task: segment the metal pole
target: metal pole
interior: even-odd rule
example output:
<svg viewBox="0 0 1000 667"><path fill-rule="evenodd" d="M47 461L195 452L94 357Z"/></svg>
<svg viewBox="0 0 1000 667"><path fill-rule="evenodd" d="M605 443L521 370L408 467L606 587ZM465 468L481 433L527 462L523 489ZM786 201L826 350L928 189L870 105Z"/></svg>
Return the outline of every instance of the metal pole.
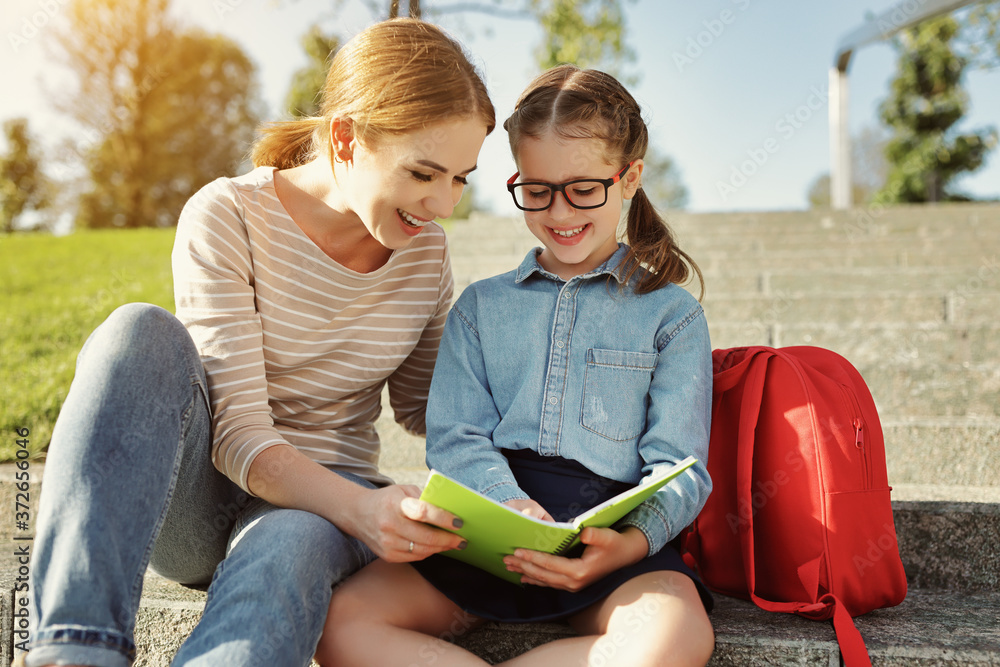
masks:
<svg viewBox="0 0 1000 667"><path fill-rule="evenodd" d="M829 86L829 112L831 175L830 182L832 208L836 210L849 209L852 205L852 182L848 117L848 91L847 74L836 66L830 69Z"/></svg>

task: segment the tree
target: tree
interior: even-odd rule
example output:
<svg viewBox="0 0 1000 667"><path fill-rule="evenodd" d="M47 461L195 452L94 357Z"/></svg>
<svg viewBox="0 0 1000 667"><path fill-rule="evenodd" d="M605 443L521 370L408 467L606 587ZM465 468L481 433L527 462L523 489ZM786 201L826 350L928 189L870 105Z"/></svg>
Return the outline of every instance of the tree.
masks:
<svg viewBox="0 0 1000 667"><path fill-rule="evenodd" d="M973 5L964 18L958 40L960 46L970 65L984 69L994 69L1000 67L1000 0L992 0Z"/></svg>
<svg viewBox="0 0 1000 667"><path fill-rule="evenodd" d="M536 50L536 58L541 68L546 69L564 63L572 63L585 68L599 68L621 77L623 64L634 60L635 54L627 45L625 38L625 24L622 3L618 1L590 0L531 0L531 10L542 27L544 36L542 43Z"/></svg>
<svg viewBox="0 0 1000 667"><path fill-rule="evenodd" d="M543 28L543 40L536 50L536 57L542 69L562 63L573 63L579 66L600 68L620 77L623 64L634 60L634 52L626 45L623 0L496 0L489 2L432 3L424 5L418 0L407 0L408 16L425 19L462 12L482 13L501 17L534 20ZM401 0L389 0L385 16L391 19L401 15ZM365 4L378 16L378 0L367 0Z"/></svg>
<svg viewBox="0 0 1000 667"><path fill-rule="evenodd" d="M687 205L688 197L688 192L682 181L679 170L671 157L662 153L651 143L644 159L644 169L642 179L642 186L650 200L659 209L682 209Z"/></svg>
<svg viewBox="0 0 1000 667"><path fill-rule="evenodd" d="M332 54L339 48L340 40L336 35L325 35L318 25L313 25L300 41L308 57L308 64L294 73L291 88L286 98L286 106L289 113L298 117L314 116L319 115L319 94L323 87Z"/></svg>
<svg viewBox="0 0 1000 667"><path fill-rule="evenodd" d="M63 63L77 76L78 88L67 96L63 108L85 128L84 138L73 150L87 168L89 180L79 201L76 224L86 227L127 227L175 225L182 206L198 188L217 177L237 173L260 115L254 65L235 43L222 36L178 28L168 16L169 0L77 0L67 7L67 27L55 35L56 50Z"/></svg>
<svg viewBox="0 0 1000 667"><path fill-rule="evenodd" d="M885 154L888 136L878 127L866 127L851 138L851 149L852 201L857 205L865 205L874 201L875 194L885 185L888 169ZM807 198L812 208L829 208L831 204L830 173L824 173L816 177L809 187Z"/></svg>
<svg viewBox="0 0 1000 667"><path fill-rule="evenodd" d="M931 202L966 198L949 190L948 186L957 175L980 168L986 154L996 142L996 131L991 128L963 134L953 129L967 109L968 96L960 84L967 60L953 52L952 43L958 30L958 22L950 16L943 16L920 24L901 33L895 41L899 55L897 77L892 81L890 97L881 105L881 118L893 133L886 147L886 156L890 166L885 186L876 198L884 202Z"/></svg>
<svg viewBox="0 0 1000 667"><path fill-rule="evenodd" d="M7 233L15 231L18 218L27 210L41 210L48 206L50 202L47 182L40 168L40 160L28 131L28 121L25 117L6 121L3 127L7 145L7 152L0 157L0 231Z"/></svg>

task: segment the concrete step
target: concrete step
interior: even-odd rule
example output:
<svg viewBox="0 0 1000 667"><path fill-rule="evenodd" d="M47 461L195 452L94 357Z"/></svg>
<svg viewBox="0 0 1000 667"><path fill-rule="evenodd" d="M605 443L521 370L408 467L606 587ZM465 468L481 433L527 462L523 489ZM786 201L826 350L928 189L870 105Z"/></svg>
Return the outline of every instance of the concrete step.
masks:
<svg viewBox="0 0 1000 667"><path fill-rule="evenodd" d="M992 261L965 269L924 267L825 268L781 270L757 272L745 272L725 270L718 273L705 273L706 290L710 292L727 293L754 293L784 295L830 294L852 295L860 299L870 294L922 294L926 292L945 294L952 293L963 296L1000 291L1000 260Z"/></svg>
<svg viewBox="0 0 1000 667"><path fill-rule="evenodd" d="M763 271L841 270L900 269L947 269L963 271L982 271L983 276L989 277L997 274L997 240L975 238L962 241L952 239L911 244L904 239L894 239L847 249L837 247L837 243L823 238L810 238L791 248L769 246L760 240L719 243L707 237L698 243L680 242L680 247L692 257L705 274L734 273L758 273ZM529 250L543 245L531 235L519 235L492 239L462 239L450 234L449 246L453 269L456 274L470 273L486 277L510 270L518 265ZM478 267L480 259L488 260L489 271Z"/></svg>
<svg viewBox="0 0 1000 667"><path fill-rule="evenodd" d="M812 248L791 251L768 248L766 252L745 253L733 251L722 251L712 247L694 247L682 242L681 247L693 257L702 271L711 274L739 269L743 271L765 271L798 270L820 267L827 269L902 268L927 268L936 267L958 269L983 266L989 270L985 262L993 256L984 255L984 248L988 249L997 243L969 242L946 253L930 250L918 252L902 244L891 244L888 248L872 251L847 252L826 240L815 244Z"/></svg>
<svg viewBox="0 0 1000 667"><path fill-rule="evenodd" d="M901 556L910 586L920 589L940 589L949 591L1000 595L1000 503L955 502L951 501L893 501L893 515ZM993 628L1000 634L1000 624Z"/></svg>
<svg viewBox="0 0 1000 667"><path fill-rule="evenodd" d="M877 610L856 620L876 665L995 665L1000 657L1000 595L997 578L1000 573L1000 503L979 503L894 501L894 519L910 588L907 599L896 608ZM838 665L839 652L830 624L761 611L749 603L720 595L712 619L718 640L711 665ZM204 592L176 585L149 571L146 577L136 632L140 666L164 666L199 619L205 600ZM509 658L539 644L573 634L569 627L559 623L518 625L492 623L475 630L456 628L454 640L492 662ZM3 599L5 633L0 658L12 657L13 603L11 592L17 568L7 563L0 573L0 583L8 593Z"/></svg>
<svg viewBox="0 0 1000 667"><path fill-rule="evenodd" d="M880 414L887 418L906 418L967 417L981 419L1000 418L1000 365L993 364L967 365L926 364L909 366L889 364L866 364L859 369L874 397Z"/></svg>
<svg viewBox="0 0 1000 667"><path fill-rule="evenodd" d="M837 323L825 322L784 324L781 320L772 321L763 320L736 322L708 321L713 348L725 348L752 345L768 345L776 347L799 345L810 345L828 348L841 354L858 367L883 363L896 365L910 363L950 365L993 365L1000 356L1000 322L979 324L915 324L903 322L887 322Z"/></svg>
<svg viewBox="0 0 1000 667"><path fill-rule="evenodd" d="M835 212L796 211L729 213L701 213L667 212L667 222L683 246L699 244L705 239L736 243L758 239L783 238L791 240L813 238L829 239L842 248L853 248L894 239L901 243L977 239L987 241L1000 239L1000 207L995 204L975 204L968 206L946 206L938 207L902 206L884 210L879 216L868 216L865 211ZM493 215L476 213L468 221L454 221L448 225L449 239L461 243L467 239L482 247L489 247L498 240L529 236L521 215Z"/></svg>
<svg viewBox="0 0 1000 667"><path fill-rule="evenodd" d="M748 257L738 262L723 260L713 264L700 263L708 299L732 297L808 298L819 299L833 297L861 302L870 298L902 297L946 299L959 306L971 301L975 305L984 300L988 307L995 304L1000 288L1000 258L986 259L980 256L959 259L952 265L931 264L916 266L897 266L891 261L872 261L872 266L851 266L847 261L831 267L804 258L794 267L780 265L771 258L756 264ZM523 260L526 251L515 254L488 254L452 259L453 274L457 283L456 294L473 282L514 270ZM686 287L697 295L698 282L693 279Z"/></svg>
<svg viewBox="0 0 1000 667"><path fill-rule="evenodd" d="M678 239L679 246L693 257L703 271L808 269L818 267L826 269L880 267L903 268L938 267L964 268L982 266L989 272L995 264L997 239L992 235L957 238L953 236L931 239L919 239L892 237L843 247L839 240L813 234L804 234L792 239L782 235L772 238L704 235ZM541 246L541 242L525 230L506 232L488 237L449 233L449 246L454 269L459 272L465 264L473 264L481 257L499 258L516 266L530 248ZM499 270L504 271L512 267L501 266Z"/></svg>
<svg viewBox="0 0 1000 667"><path fill-rule="evenodd" d="M953 267L924 266L886 269L883 262L869 268L853 268L848 265L830 268L809 267L805 260L802 267L789 269L782 267L766 270L759 264L747 263L745 269L731 262L720 262L721 269L711 270L702 265L706 288L706 305L718 300L747 300L747 308L753 307L759 300L783 302L834 299L844 304L860 304L873 298L879 305L887 299L907 299L934 313L931 317L936 320L951 312L953 317L962 317L970 310L974 317L983 317L997 304L997 294L1000 290L1000 263L994 272L991 264L985 281L975 268L969 270L967 262L959 262ZM456 296L472 282L515 270L531 245L522 252L505 254L488 254L452 259L453 274L456 282ZM914 317L898 306L902 320L909 321ZM697 281L683 285L697 296ZM727 320L737 317L726 312Z"/></svg>
<svg viewBox="0 0 1000 667"><path fill-rule="evenodd" d="M1000 595L993 593L972 594L913 588L898 607L876 610L854 620L866 642L874 666L974 665L1000 665L1000 637L995 630L1000 624ZM810 665L834 667L840 664L835 634L829 622L816 622L789 615L764 612L747 601L716 594L716 605L711 617L716 636L716 648L709 666L790 665ZM146 577L146 587L136 629L138 652L136 667L166 667L174 653L200 618L205 594L178 587L151 574ZM575 634L567 625L559 623L511 624L488 623L473 630L458 628L453 640L493 664L511 658L538 645ZM616 664L610 655L608 664Z"/></svg>
<svg viewBox="0 0 1000 667"><path fill-rule="evenodd" d="M1000 220L1000 208L994 203L973 203L969 204L949 204L936 206L918 205L902 205L886 208L876 207L837 211L824 210L694 213L680 211L666 213L667 222L676 231L696 230L702 228L730 233L750 234L771 229L779 229L791 232L806 229L841 230L846 238L869 237L875 238L901 234L921 236L934 236L943 228L993 230Z"/></svg>
<svg viewBox="0 0 1000 667"><path fill-rule="evenodd" d="M960 295L956 292L920 293L869 293L864 296L834 292L809 294L772 292L771 296L763 296L759 292L731 293L708 291L702 303L709 323L740 322L755 326L774 323L789 325L801 323L826 323L841 326L857 326L874 322L888 322L914 324L994 324L1000 309L1000 291Z"/></svg>
<svg viewBox="0 0 1000 667"><path fill-rule="evenodd" d="M1000 486L1000 468L997 463L1000 452L1000 420L946 419L895 420L882 418L882 425L885 441L889 484L945 484L959 486Z"/></svg>
<svg viewBox="0 0 1000 667"><path fill-rule="evenodd" d="M808 259L823 267L839 266L854 267L883 264L887 266L963 266L955 261L959 258L972 258L968 265L974 266L995 258L999 225L997 232L990 234L971 233L944 237L924 238L905 237L900 235L849 242L831 234L811 233L756 235L740 234L729 236L701 233L695 236L677 237L678 244L699 263L702 269L712 269L723 254L734 266L747 267L757 258L781 267L809 266Z"/></svg>

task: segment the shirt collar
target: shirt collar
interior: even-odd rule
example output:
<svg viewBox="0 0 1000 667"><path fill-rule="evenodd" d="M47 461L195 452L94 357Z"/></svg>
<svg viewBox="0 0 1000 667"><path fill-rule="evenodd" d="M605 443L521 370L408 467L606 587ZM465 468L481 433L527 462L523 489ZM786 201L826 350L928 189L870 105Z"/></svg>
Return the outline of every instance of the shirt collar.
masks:
<svg viewBox="0 0 1000 667"><path fill-rule="evenodd" d="M628 246L618 243L618 249L602 265L593 270L573 279L582 279L591 278L606 274L614 277L620 284L624 282L626 277L626 262L629 252ZM537 247L529 251L517 269L515 276L515 283L521 283L536 272L544 276L559 281L563 281L560 277L541 267L537 258L542 249Z"/></svg>

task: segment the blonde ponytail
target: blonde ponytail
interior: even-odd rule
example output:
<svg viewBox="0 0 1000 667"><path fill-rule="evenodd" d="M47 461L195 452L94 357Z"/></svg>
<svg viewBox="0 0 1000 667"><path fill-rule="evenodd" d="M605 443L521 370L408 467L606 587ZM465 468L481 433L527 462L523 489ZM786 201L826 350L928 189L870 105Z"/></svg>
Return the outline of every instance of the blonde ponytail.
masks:
<svg viewBox="0 0 1000 667"><path fill-rule="evenodd" d="M289 169L308 162L316 156L316 133L327 126L323 117L310 117L295 120L269 123L259 128L259 138L255 141L251 153L251 157L254 167L271 166L281 169Z"/></svg>

